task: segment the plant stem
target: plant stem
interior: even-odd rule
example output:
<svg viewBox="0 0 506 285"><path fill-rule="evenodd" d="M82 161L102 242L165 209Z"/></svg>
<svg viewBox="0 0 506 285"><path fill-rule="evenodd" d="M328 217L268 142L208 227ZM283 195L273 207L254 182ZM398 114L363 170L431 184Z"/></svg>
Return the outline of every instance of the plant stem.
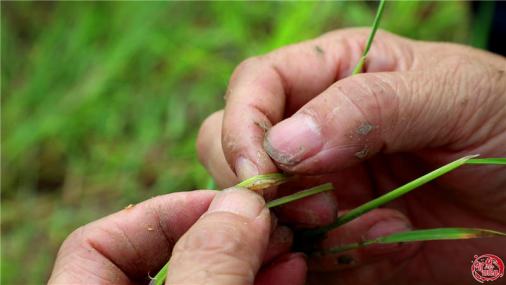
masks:
<svg viewBox="0 0 506 285"><path fill-rule="evenodd" d="M150 285L164 285L167 274L168 269L169 265L169 262L167 262L167 263L158 273L154 278L152 278L149 284Z"/></svg>
<svg viewBox="0 0 506 285"><path fill-rule="evenodd" d="M291 195L285 196L275 200L273 200L267 203L268 208L276 207L277 206L306 197L312 195L329 190L333 190L334 189L331 183L327 183L322 185L298 192Z"/></svg>
<svg viewBox="0 0 506 285"><path fill-rule="evenodd" d="M357 74L361 71L367 55L369 51L371 46L380 22L381 20L386 0L381 0L376 15L372 28L372 30L365 48L362 56L360 60L355 69L351 75L353 75Z"/></svg>
<svg viewBox="0 0 506 285"><path fill-rule="evenodd" d="M334 223L328 226L318 228L313 230L309 230L301 233L301 238L308 238L324 234L335 228L343 225L358 217L391 201L428 182L460 166L470 159L478 155L470 155L457 160L431 172L400 187L384 195L362 205L352 210L338 218Z"/></svg>

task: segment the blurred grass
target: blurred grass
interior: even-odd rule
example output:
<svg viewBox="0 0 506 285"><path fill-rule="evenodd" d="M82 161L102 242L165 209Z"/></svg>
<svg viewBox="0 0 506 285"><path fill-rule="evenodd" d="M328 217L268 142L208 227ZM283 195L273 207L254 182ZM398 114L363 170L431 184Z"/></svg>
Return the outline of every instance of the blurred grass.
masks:
<svg viewBox="0 0 506 285"><path fill-rule="evenodd" d="M223 98L229 77L237 64L247 57L261 54L284 45L312 38L336 28L371 25L377 4L369 2L40 2L2 2L1 22L2 184L1 227L2 231L1 284L39 284L47 282L58 247L66 236L79 226L121 209L131 203L136 203L159 194L205 188L209 177L197 161L194 146L199 125L209 114L223 107ZM467 43L469 35L469 8L466 2L388 2L380 28L415 39Z"/></svg>

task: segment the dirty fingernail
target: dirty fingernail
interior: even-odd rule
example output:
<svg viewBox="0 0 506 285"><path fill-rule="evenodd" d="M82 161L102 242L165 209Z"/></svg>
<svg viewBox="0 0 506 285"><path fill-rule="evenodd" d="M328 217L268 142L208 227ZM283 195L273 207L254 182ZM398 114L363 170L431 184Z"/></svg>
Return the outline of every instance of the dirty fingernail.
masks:
<svg viewBox="0 0 506 285"><path fill-rule="evenodd" d="M318 127L311 117L307 115L300 114L281 122L272 128L267 134L264 141L264 147L268 154L276 161L283 164L293 165L299 163L304 159L312 156L319 152L323 146L323 141Z"/></svg>
<svg viewBox="0 0 506 285"><path fill-rule="evenodd" d="M235 168L238 178L242 181L243 181L258 175L259 173L257 166L250 160L246 158L243 156L238 156L235 162Z"/></svg>
<svg viewBox="0 0 506 285"><path fill-rule="evenodd" d="M261 212L266 206L265 202L262 197L249 190L236 188L231 188L223 191L215 197L208 209L208 214L215 212L230 212L244 217L250 219L254 219L259 216Z"/></svg>

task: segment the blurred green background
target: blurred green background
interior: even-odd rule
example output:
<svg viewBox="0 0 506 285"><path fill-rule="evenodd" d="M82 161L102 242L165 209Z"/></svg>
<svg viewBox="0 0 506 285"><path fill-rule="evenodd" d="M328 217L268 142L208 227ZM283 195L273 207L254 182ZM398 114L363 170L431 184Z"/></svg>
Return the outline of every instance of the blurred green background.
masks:
<svg viewBox="0 0 506 285"><path fill-rule="evenodd" d="M125 206L160 194L206 188L210 177L196 159L195 141L199 126L208 115L222 107L228 79L236 65L248 57L262 54L284 45L312 38L331 30L343 27L371 26L378 3L370 2L74 2L2 2L1 21L2 186L1 228L2 232L1 271L1 284L39 284L47 282L58 247L67 235L79 226L121 209ZM470 2L388 2L380 28L415 39L466 43L470 41L471 19Z"/></svg>

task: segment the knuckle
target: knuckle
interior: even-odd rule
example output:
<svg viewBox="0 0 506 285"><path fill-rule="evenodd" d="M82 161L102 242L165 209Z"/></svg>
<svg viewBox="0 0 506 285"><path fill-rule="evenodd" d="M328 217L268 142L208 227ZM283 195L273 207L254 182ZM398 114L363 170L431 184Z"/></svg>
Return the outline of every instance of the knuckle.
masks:
<svg viewBox="0 0 506 285"><path fill-rule="evenodd" d="M72 232L64 241L60 247L58 255L61 255L66 252L71 251L81 246L85 246L87 242L85 239L83 234L84 226L82 226Z"/></svg>
<svg viewBox="0 0 506 285"><path fill-rule="evenodd" d="M213 135L219 136L221 132L216 132L216 129L221 129L221 122L223 118L223 109L212 114L208 117L204 121L201 126L199 132L197 136L196 145L197 154L200 162L204 164L209 149L213 143Z"/></svg>
<svg viewBox="0 0 506 285"><path fill-rule="evenodd" d="M242 240L241 230L227 223L220 223L220 225L213 223L204 225L197 230L189 231L183 243L174 249L175 252L193 252L197 251L215 254L223 254L229 256L234 256L240 252L243 251L246 245Z"/></svg>
<svg viewBox="0 0 506 285"><path fill-rule="evenodd" d="M250 69L253 66L257 65L260 61L261 60L260 57L250 57L241 62L234 70L234 71L232 74L231 81L232 81L239 75Z"/></svg>
<svg viewBox="0 0 506 285"><path fill-rule="evenodd" d="M380 74L365 73L354 76L341 81L342 83L337 86L339 90L348 100L351 104L359 110L366 119L375 121L380 117L379 114L380 110L389 102L396 101L396 89L400 87L395 83L391 75L387 77Z"/></svg>
<svg viewBox="0 0 506 285"><path fill-rule="evenodd" d="M251 241L246 241L245 231L230 223L221 221L200 226L198 230L190 230L184 238L175 247L173 253L174 260L179 264L193 263L195 259L200 260L198 274L205 272L208 276L206 277L221 275L234 276L236 280L253 280L255 275L254 268L260 261L253 257L251 246Z"/></svg>

